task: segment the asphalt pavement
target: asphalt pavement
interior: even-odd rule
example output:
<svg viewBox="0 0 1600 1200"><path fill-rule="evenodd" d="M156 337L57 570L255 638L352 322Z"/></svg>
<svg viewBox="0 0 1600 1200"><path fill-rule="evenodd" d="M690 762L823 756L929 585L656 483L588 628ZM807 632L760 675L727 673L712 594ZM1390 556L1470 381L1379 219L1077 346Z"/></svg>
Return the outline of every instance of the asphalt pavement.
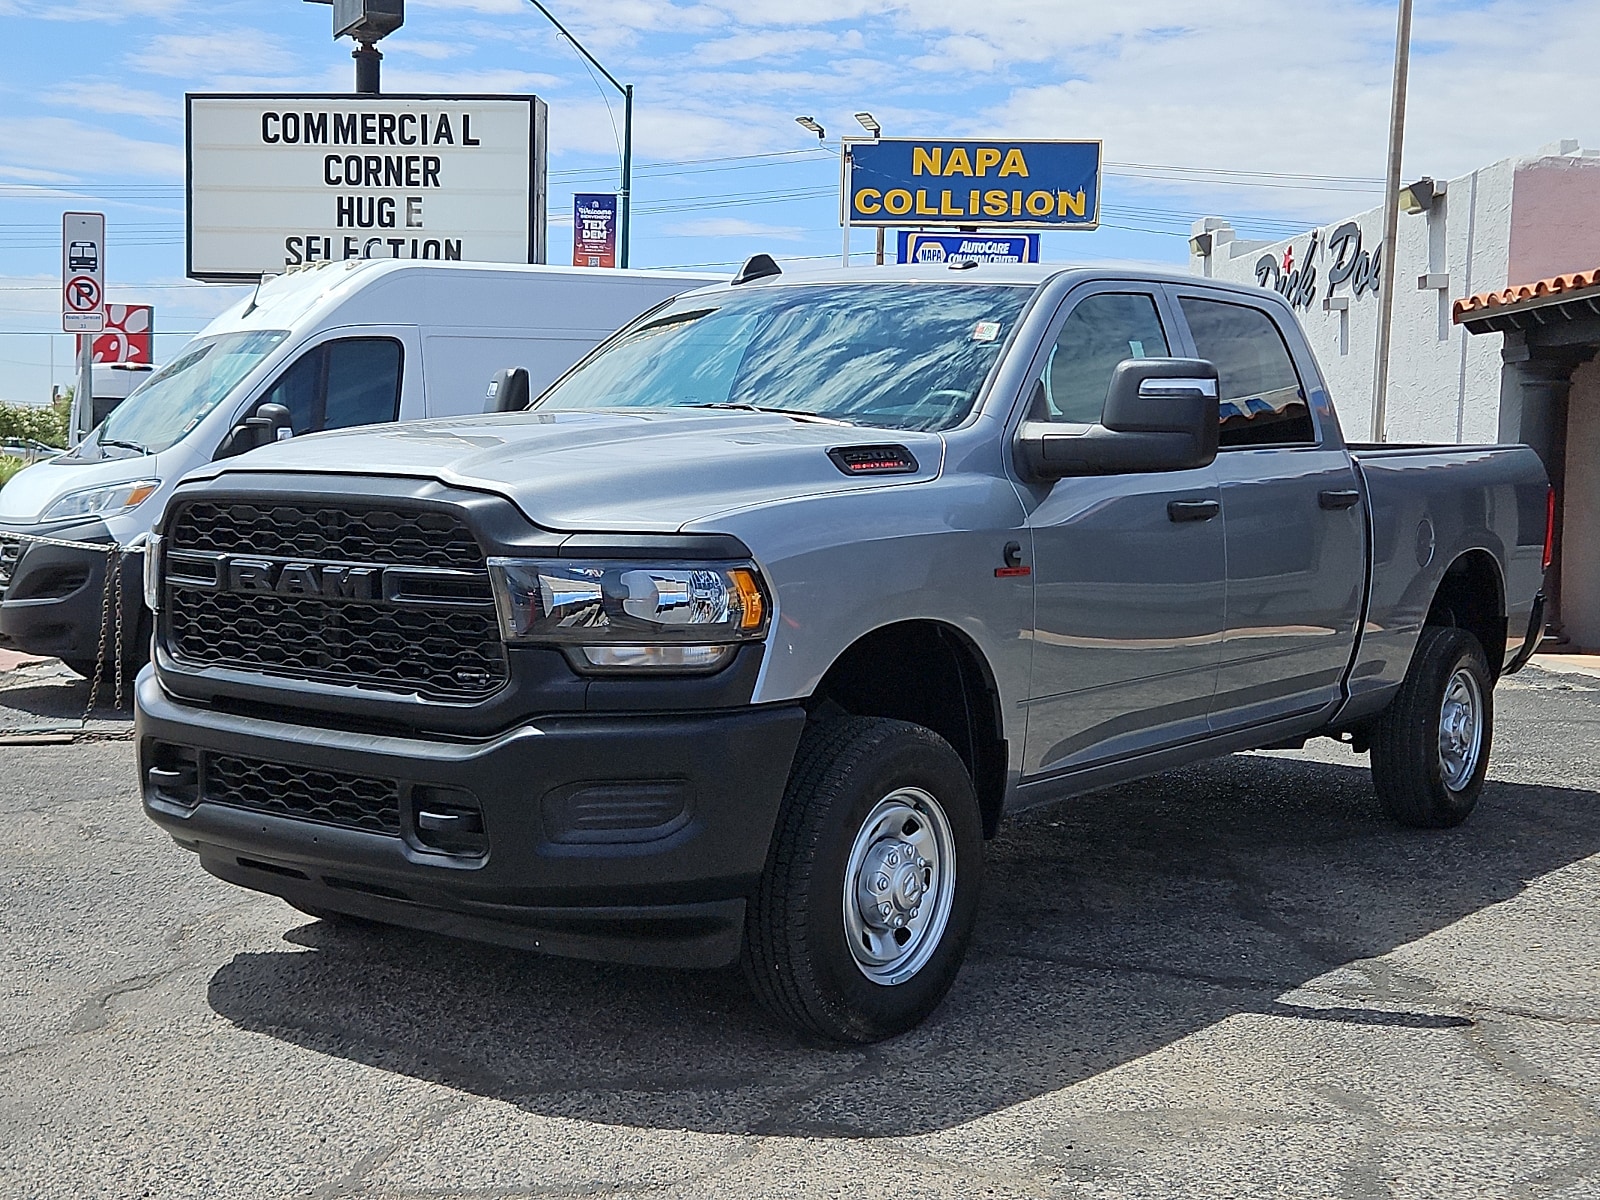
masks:
<svg viewBox="0 0 1600 1200"><path fill-rule="evenodd" d="M924 1028L876 1048L845 1050L802 1044L758 1010L737 972L671 972L560 961L396 930L334 927L214 879L140 815L125 717L96 713L94 740L31 745L5 731L68 725L82 713L88 686L47 663L0 675L0 891L0 1197L865 1197L1440 1198L1600 1197L1600 679L1530 670L1503 685L1491 781L1471 822L1450 833L1400 831L1377 812L1365 761L1328 742L1303 752L1241 755L1099 793L1012 821L991 846L980 933L953 993Z"/></svg>

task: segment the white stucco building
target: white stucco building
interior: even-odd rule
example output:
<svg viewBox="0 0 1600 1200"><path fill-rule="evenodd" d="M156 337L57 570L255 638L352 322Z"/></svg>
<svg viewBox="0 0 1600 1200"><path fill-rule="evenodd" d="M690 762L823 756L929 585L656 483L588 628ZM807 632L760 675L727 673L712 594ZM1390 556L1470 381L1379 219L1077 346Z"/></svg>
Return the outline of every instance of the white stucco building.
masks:
<svg viewBox="0 0 1600 1200"><path fill-rule="evenodd" d="M1600 279L1588 275L1600 268L1600 154L1563 141L1526 158L1507 159L1458 178L1414 189L1423 211L1400 214L1385 440L1457 443L1527 442L1541 454L1558 494L1558 558L1547 579L1554 629L1576 646L1600 650L1600 364ZM1257 282L1283 292L1299 314L1329 383L1348 439L1370 440L1380 277L1388 268L1381 206L1272 243L1239 239L1228 220L1212 217L1194 225L1190 267L1198 274L1237 282Z"/></svg>

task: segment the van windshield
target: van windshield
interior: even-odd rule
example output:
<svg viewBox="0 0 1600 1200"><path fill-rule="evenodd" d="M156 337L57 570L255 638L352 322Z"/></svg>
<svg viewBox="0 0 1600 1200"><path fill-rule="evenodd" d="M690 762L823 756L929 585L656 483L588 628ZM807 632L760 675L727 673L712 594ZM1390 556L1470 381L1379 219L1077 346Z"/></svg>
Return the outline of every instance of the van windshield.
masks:
<svg viewBox="0 0 1600 1200"><path fill-rule="evenodd" d="M289 335L287 331L273 330L228 334L189 343L178 357L139 386L87 437L75 453L82 458L106 458L158 453L179 441L226 398L235 386Z"/></svg>
<svg viewBox="0 0 1600 1200"><path fill-rule="evenodd" d="M820 416L866 426L929 431L948 429L966 418L1033 290L1032 286L986 284L784 284L685 296L639 320L551 388L533 407L554 410L688 406L752 408Z"/></svg>

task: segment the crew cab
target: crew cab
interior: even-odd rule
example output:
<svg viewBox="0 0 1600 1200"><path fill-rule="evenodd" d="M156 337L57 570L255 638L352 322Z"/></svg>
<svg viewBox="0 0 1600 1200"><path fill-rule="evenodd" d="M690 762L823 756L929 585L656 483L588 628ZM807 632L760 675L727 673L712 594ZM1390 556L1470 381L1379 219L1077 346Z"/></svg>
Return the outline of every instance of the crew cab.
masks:
<svg viewBox="0 0 1600 1200"><path fill-rule="evenodd" d="M1058 267L919 266L787 275L758 255L731 282L670 299L602 344L521 412L317 434L215 463L176 488L148 557L155 658L137 682L139 767L146 813L215 875L331 920L362 918L563 954L672 966L743 962L761 1000L800 1030L852 1043L907 1030L940 1003L973 935L986 840L1010 812L1208 757L1328 735L1370 753L1378 800L1404 825L1451 827L1474 808L1490 756L1494 685L1538 644L1550 517L1546 474L1528 447L1351 446L1292 311L1275 293L1184 276Z"/></svg>

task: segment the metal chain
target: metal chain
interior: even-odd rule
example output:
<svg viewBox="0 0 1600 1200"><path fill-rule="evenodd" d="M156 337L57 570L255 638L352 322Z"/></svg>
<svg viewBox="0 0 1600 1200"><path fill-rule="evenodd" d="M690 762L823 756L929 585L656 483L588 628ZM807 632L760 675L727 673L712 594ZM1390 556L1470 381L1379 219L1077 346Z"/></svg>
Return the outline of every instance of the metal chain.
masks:
<svg viewBox="0 0 1600 1200"><path fill-rule="evenodd" d="M94 667L92 672L90 692L83 717L84 724L88 721L97 705L100 685L104 670L107 637L112 623L111 611L113 586L111 573L107 573L103 586L100 627Z"/></svg>
<svg viewBox="0 0 1600 1200"><path fill-rule="evenodd" d="M116 712L122 711L124 692L124 649L123 645L124 611L122 556L120 549L108 559L108 569L114 577L115 598L113 604L113 618L115 625L114 651L115 655L115 685L114 704Z"/></svg>
<svg viewBox="0 0 1600 1200"><path fill-rule="evenodd" d="M101 681L107 670L108 639L116 659L112 666L114 689L113 699L117 711L122 710L125 691L124 671L124 592L122 564L124 554L144 554L144 544L125 546L112 542L94 543L0 530L0 540L90 551L107 555L107 572L103 587L99 636L89 695L82 720L86 724L97 706Z"/></svg>

